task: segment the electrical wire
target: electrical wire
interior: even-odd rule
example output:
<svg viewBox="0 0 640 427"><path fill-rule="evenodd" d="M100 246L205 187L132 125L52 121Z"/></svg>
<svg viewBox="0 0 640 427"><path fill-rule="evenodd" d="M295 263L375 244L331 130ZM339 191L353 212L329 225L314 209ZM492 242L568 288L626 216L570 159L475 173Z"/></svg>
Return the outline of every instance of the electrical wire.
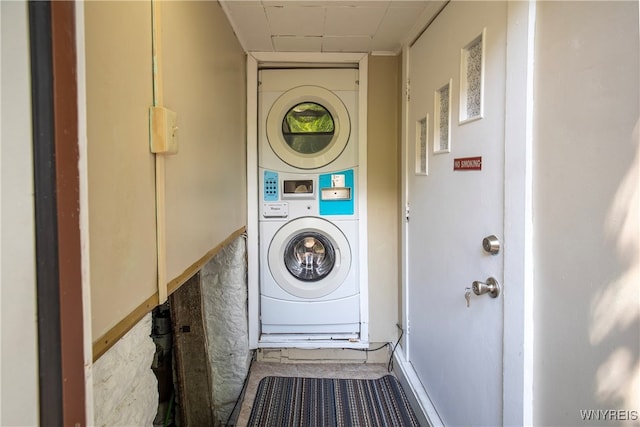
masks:
<svg viewBox="0 0 640 427"><path fill-rule="evenodd" d="M391 350L390 358L387 367L388 372L391 373L393 369L393 357L396 349L399 343L403 336L404 332L403 328L398 324L395 325L401 332L395 344ZM345 348L348 350L352 350L366 352L371 352L380 350L386 347L391 348L391 342L388 342L374 349Z"/></svg>
<svg viewBox="0 0 640 427"><path fill-rule="evenodd" d="M403 328L398 324L396 324L396 325L401 332L399 337L396 343L391 352L391 353L387 369L389 373L391 373L393 369L393 357L396 349L399 343L403 336L404 332Z"/></svg>

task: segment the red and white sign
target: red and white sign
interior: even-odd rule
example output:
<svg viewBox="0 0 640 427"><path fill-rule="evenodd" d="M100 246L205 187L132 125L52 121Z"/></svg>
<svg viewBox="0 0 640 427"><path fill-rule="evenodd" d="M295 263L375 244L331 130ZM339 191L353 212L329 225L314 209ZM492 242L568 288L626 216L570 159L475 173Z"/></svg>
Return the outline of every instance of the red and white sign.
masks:
<svg viewBox="0 0 640 427"><path fill-rule="evenodd" d="M453 171L460 171L471 170L478 171L482 169L482 156L475 156L477 157L454 158L454 166Z"/></svg>

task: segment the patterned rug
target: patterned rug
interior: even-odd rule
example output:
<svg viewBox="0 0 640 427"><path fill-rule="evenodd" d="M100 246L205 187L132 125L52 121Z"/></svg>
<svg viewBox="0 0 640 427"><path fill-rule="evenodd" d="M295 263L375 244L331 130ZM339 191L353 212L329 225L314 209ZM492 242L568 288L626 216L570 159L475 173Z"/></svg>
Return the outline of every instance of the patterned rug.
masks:
<svg viewBox="0 0 640 427"><path fill-rule="evenodd" d="M397 379L390 374L375 380L302 378L298 377L265 377L259 383L248 425L257 427L272 426L292 426L316 427L341 426L420 426Z"/></svg>

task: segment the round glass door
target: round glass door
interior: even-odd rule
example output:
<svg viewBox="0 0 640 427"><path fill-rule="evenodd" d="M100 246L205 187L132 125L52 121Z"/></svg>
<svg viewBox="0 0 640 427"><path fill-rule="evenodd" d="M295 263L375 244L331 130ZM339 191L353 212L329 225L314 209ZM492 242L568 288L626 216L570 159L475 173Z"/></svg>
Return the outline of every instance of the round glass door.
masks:
<svg viewBox="0 0 640 427"><path fill-rule="evenodd" d="M282 226L274 235L269 246L267 257L269 270L279 287L292 295L302 298L318 298L328 295L339 287L347 277L352 265L352 255L350 246L345 236L340 229L330 222L318 217L302 217L291 221Z"/></svg>
<svg viewBox="0 0 640 427"><path fill-rule="evenodd" d="M294 277L302 281L309 282L314 282L322 279L328 275L332 270L335 263L335 252L333 246L329 240L321 234L314 232L301 233L290 240L285 249L284 254L284 262L287 269Z"/></svg>
<svg viewBox="0 0 640 427"><path fill-rule="evenodd" d="M343 151L349 140L351 130L349 116L346 108L338 96L326 89L315 86L300 86L283 93L272 105L266 120L266 133L269 144L276 155L283 161L291 166L302 169L313 169L322 167L334 161Z"/></svg>

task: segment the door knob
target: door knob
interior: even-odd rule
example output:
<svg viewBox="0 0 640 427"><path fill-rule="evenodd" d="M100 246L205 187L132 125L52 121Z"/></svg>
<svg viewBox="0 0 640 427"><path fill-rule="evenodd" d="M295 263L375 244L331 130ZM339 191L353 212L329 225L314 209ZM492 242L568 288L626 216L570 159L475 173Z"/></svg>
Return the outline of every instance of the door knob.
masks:
<svg viewBox="0 0 640 427"><path fill-rule="evenodd" d="M500 283L493 277L489 277L486 282L474 281L472 287L473 292L477 295L489 294L493 298L498 297L501 291Z"/></svg>

